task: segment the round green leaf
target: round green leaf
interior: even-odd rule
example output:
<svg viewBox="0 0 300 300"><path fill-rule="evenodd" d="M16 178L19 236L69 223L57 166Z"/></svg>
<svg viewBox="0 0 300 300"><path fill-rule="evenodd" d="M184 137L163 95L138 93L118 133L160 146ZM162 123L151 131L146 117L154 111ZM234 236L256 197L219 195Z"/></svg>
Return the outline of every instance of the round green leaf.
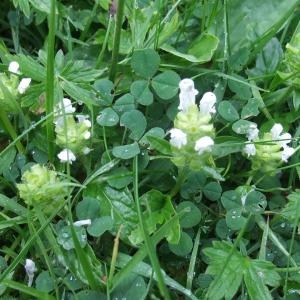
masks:
<svg viewBox="0 0 300 300"><path fill-rule="evenodd" d="M145 117L140 111L136 110L133 110L126 112L121 116L120 120L120 124L121 126L125 126L127 128L132 132L129 136L129 137L135 140L137 140L141 138L145 131L147 124L146 118Z"/></svg>
<svg viewBox="0 0 300 300"><path fill-rule="evenodd" d="M258 191L251 191L246 197L244 206L246 211L255 214L261 214L265 209L267 205L267 203L266 198L264 194Z"/></svg>
<svg viewBox="0 0 300 300"><path fill-rule="evenodd" d="M146 131L145 135L141 138L140 143L146 145L146 144L150 144L150 141L147 139L149 136L154 137L152 136L157 137L163 139L165 135L165 133L163 129L159 127L153 127L155 128L151 128L147 133Z"/></svg>
<svg viewBox="0 0 300 300"><path fill-rule="evenodd" d="M228 227L226 223L226 220L222 218L222 219L219 220L216 225L216 229L215 229L217 237L219 237L221 239L228 239L228 237L230 237L232 233L232 230L229 228Z"/></svg>
<svg viewBox="0 0 300 300"><path fill-rule="evenodd" d="M86 197L76 205L76 215L79 221L80 220L89 219L93 219L99 216L100 212L100 205L99 201L95 198L90 197Z"/></svg>
<svg viewBox="0 0 300 300"><path fill-rule="evenodd" d="M94 300L105 300L107 299L107 295L97 291L89 290L82 290L76 294L76 299L79 300L87 300L85 299Z"/></svg>
<svg viewBox="0 0 300 300"><path fill-rule="evenodd" d="M35 281L35 283L37 290L42 291L47 293L51 292L54 288L54 285L52 277L50 275L49 271L42 271L37 277Z"/></svg>
<svg viewBox="0 0 300 300"><path fill-rule="evenodd" d="M108 105L112 103L113 99L112 91L114 87L114 83L107 79L98 79L100 80L96 80L94 84L94 88L99 92L102 100Z"/></svg>
<svg viewBox="0 0 300 300"><path fill-rule="evenodd" d="M198 207L195 206L192 202L188 201L183 201L185 202L181 202L177 207L177 212L179 212L183 210L188 208L189 210L190 211L183 215L183 216L180 220L180 224L182 228L190 228L198 224L201 220L201 212Z"/></svg>
<svg viewBox="0 0 300 300"><path fill-rule="evenodd" d="M216 182L210 182L204 186L203 191L204 195L210 200L213 201L217 201L220 197L222 192L222 188L220 184Z"/></svg>
<svg viewBox="0 0 300 300"><path fill-rule="evenodd" d="M90 235L96 237L100 237L104 232L112 229L113 225L113 221L111 217L109 216L105 216L103 217L94 219L92 222L92 223L89 227L88 225L87 231Z"/></svg>
<svg viewBox="0 0 300 300"><path fill-rule="evenodd" d="M149 78L153 76L157 71L159 67L160 62L160 58L156 51L152 49L141 49L143 50L138 50L134 52L131 60L131 66L135 73L142 76L146 78Z"/></svg>
<svg viewBox="0 0 300 300"><path fill-rule="evenodd" d="M257 99L249 99L247 103L243 108L241 114L241 118L245 119L250 117L253 116L257 116L259 113L259 104Z"/></svg>
<svg viewBox="0 0 300 300"><path fill-rule="evenodd" d="M126 168L122 166L119 168L115 169L111 171L107 180L110 186L114 188L121 189L125 187L130 183L132 182L132 172L131 172Z"/></svg>
<svg viewBox="0 0 300 300"><path fill-rule="evenodd" d="M231 122L235 121L239 119L239 115L237 111L233 105L228 101L221 101L218 107L218 112L221 116L221 117L227 121Z"/></svg>
<svg viewBox="0 0 300 300"><path fill-rule="evenodd" d="M132 144L122 146L118 146L113 148L112 153L115 157L123 159L128 159L132 158L138 154L140 153L140 149L136 141Z"/></svg>
<svg viewBox="0 0 300 300"><path fill-rule="evenodd" d="M250 126L256 125L256 123L245 120L239 120L232 124L232 130L238 134L244 134L248 133Z"/></svg>
<svg viewBox="0 0 300 300"><path fill-rule="evenodd" d="M105 109L101 111L97 118L97 123L102 126L110 126L108 127L115 126L119 121L119 117L117 113L111 108L105 108Z"/></svg>
<svg viewBox="0 0 300 300"><path fill-rule="evenodd" d="M121 114L127 111L133 110L135 107L135 102L134 97L130 94L128 93L122 96L118 99L116 101L113 106L114 110L120 114Z"/></svg>
<svg viewBox="0 0 300 300"><path fill-rule="evenodd" d="M65 226L61 228L58 233L57 240L58 244L62 245L62 247L66 250L70 250L75 248L71 231L70 226ZM86 233L85 228L81 227L74 227L75 232L78 240L80 244L81 248L83 248L86 246L87 242L87 237Z"/></svg>
<svg viewBox="0 0 300 300"><path fill-rule="evenodd" d="M226 223L229 228L233 230L238 230L242 228L246 222L247 220L242 214L242 208L238 208L230 210L229 210L226 215Z"/></svg>
<svg viewBox="0 0 300 300"><path fill-rule="evenodd" d="M152 81L152 86L158 96L162 99L167 100L172 98L176 95L178 91L178 87L180 79L179 75L176 72L172 71L166 71L154 77Z"/></svg>
<svg viewBox="0 0 300 300"><path fill-rule="evenodd" d="M153 95L149 89L148 85L148 81L144 80L139 80L134 82L133 82L130 89L132 95L136 98L137 102L141 104L146 106L152 104L153 102Z"/></svg>
<svg viewBox="0 0 300 300"><path fill-rule="evenodd" d="M181 236L178 244L169 244L169 249L175 254L179 256L184 256L188 255L191 251L193 247L193 242L191 238L187 233L183 232L181 232Z"/></svg>

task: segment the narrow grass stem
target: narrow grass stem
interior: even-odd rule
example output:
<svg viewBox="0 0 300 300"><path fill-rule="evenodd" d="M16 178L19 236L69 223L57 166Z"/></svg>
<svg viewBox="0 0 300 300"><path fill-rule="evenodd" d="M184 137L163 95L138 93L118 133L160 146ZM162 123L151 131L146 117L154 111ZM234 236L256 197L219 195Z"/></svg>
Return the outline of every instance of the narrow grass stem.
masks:
<svg viewBox="0 0 300 300"><path fill-rule="evenodd" d="M54 55L55 33L55 18L56 4L56 0L51 0L49 20L48 48L47 49L47 69L46 92L46 113L51 115L47 121L46 126L48 146L48 157L50 162L54 162L54 136L53 117L53 113L52 115L54 104Z"/></svg>
<svg viewBox="0 0 300 300"><path fill-rule="evenodd" d="M0 119L3 126L5 130L11 137L14 142L17 138L18 137L16 132L8 117L7 113L0 109ZM17 142L16 140L16 146L19 153L24 154L25 152L25 150L23 146L20 141L19 139Z"/></svg>
<svg viewBox="0 0 300 300"><path fill-rule="evenodd" d="M148 234L147 229L142 213L139 196L138 187L138 158L139 157L135 156L133 162L133 168L134 180L133 184L134 192L134 196L139 222L147 252L157 279L159 289L161 294L163 298L167 300L171 299L167 288L165 283L156 252L156 250Z"/></svg>
<svg viewBox="0 0 300 300"><path fill-rule="evenodd" d="M114 37L112 55L112 61L109 73L109 80L114 81L116 73L117 67L118 57L119 53L120 41L122 24L124 11L125 0L119 0L117 5L116 24L115 23Z"/></svg>
<svg viewBox="0 0 300 300"><path fill-rule="evenodd" d="M119 248L119 244L120 236L122 228L122 225L121 225L116 236L114 240L114 245L112 255L111 263L108 280L108 284L110 285L112 281L116 265L117 257Z"/></svg>

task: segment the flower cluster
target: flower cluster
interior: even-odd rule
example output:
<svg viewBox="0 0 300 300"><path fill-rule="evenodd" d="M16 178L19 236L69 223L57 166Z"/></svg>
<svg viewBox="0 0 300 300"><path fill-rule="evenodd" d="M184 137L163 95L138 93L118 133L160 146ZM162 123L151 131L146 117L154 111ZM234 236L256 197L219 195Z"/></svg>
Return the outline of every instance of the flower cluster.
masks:
<svg viewBox="0 0 300 300"><path fill-rule="evenodd" d="M63 202L65 197L68 193L68 189L58 177L56 172L54 170L50 170L46 167L38 164L35 164L28 170L24 172L21 179L23 183L16 184L19 191L20 197L24 200L27 205L43 205L43 208L46 213L51 213L55 207L57 209L57 205Z"/></svg>
<svg viewBox="0 0 300 300"><path fill-rule="evenodd" d="M76 110L72 105L71 101L67 98L63 98L61 102L55 107L55 118L54 118L56 137L56 142L63 150L57 155L61 162L67 162L71 163L76 160L75 154L87 154L90 152L90 148L87 147L87 143L91 136L90 127L91 129L91 123L87 116L83 115L76 115L77 121L75 121L74 114Z"/></svg>
<svg viewBox="0 0 300 300"><path fill-rule="evenodd" d="M295 151L295 149L287 145L291 142L291 135L288 133L283 133L283 127L279 122L273 125L270 131L263 134L262 138L259 137L259 131L256 124L252 124L248 129L247 136L249 143L247 143L243 151L252 162L252 169L254 170L275 171L278 166L283 162L288 162L289 157L293 155Z"/></svg>
<svg viewBox="0 0 300 300"><path fill-rule="evenodd" d="M213 138L215 134L213 125L210 124L211 118L211 114L215 113L216 96L211 92L205 93L200 101L199 108L195 102L198 91L195 89L193 80L189 79L184 79L180 81L179 86L180 90L179 97L180 102L178 107L179 111L174 121L174 128L170 130L170 143L172 147L173 155L173 162L178 166L182 167L188 165L193 170L201 169L202 166L209 164L209 160L214 142Z"/></svg>
<svg viewBox="0 0 300 300"><path fill-rule="evenodd" d="M20 71L18 62L12 61L9 65L8 70L11 74L9 76L4 73L0 73L0 83L1 81L0 90L0 104L3 109L8 112L13 113L17 113L19 110L19 105L17 99L20 94L24 94L30 85L31 81L31 78L23 78L19 80Z"/></svg>

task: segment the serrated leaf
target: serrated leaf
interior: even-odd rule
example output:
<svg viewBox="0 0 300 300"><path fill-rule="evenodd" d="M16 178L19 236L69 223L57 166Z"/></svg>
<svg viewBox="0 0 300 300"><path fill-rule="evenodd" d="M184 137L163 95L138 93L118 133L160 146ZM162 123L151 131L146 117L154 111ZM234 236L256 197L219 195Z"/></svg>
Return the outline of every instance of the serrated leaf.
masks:
<svg viewBox="0 0 300 300"><path fill-rule="evenodd" d="M300 190L298 189L294 192L293 192L287 197L289 201L287 203L280 213L283 217L287 219L291 222L294 223L295 221L299 221L300 215Z"/></svg>
<svg viewBox="0 0 300 300"><path fill-rule="evenodd" d="M154 77L152 81L152 86L158 96L162 99L167 100L172 98L176 95L178 91L178 87L180 79L179 75L176 72L168 70Z"/></svg>
<svg viewBox="0 0 300 300"><path fill-rule="evenodd" d="M231 122L235 121L239 119L239 115L237 111L233 105L228 101L222 101L218 106L218 112L221 116L221 117L227 121Z"/></svg>
<svg viewBox="0 0 300 300"><path fill-rule="evenodd" d="M146 118L145 117L142 112L141 112L137 110L132 110L127 112L126 112L121 116L120 121L120 126L124 126L129 129L131 133L129 137L135 140L137 140L141 138L145 131L147 124Z"/></svg>
<svg viewBox="0 0 300 300"><path fill-rule="evenodd" d="M251 300L268 299L273 299L269 290L266 285L269 285L275 287L279 285L280 281L280 277L275 270L275 266L271 262L267 261L253 260L246 256L244 256L236 249L232 249L233 246L227 242L214 241L213 246L203 250L204 254L208 256L209 260L209 265L205 273L215 276L214 280L210 285L208 290L207 297L209 299L219 300L225 297L225 299L233 299L243 279L246 285L247 289L250 296Z"/></svg>
<svg viewBox="0 0 300 300"><path fill-rule="evenodd" d="M133 53L131 61L131 66L135 73L142 76L146 78L149 78L153 76L157 71L159 67L160 62L160 58L158 54L155 50L151 49L144 49L142 50L137 50Z"/></svg>
<svg viewBox="0 0 300 300"><path fill-rule="evenodd" d="M153 95L149 88L149 84L148 81L144 80L139 80L133 82L130 88L131 94L134 96L138 103L139 103L146 106L152 104L153 102Z"/></svg>
<svg viewBox="0 0 300 300"><path fill-rule="evenodd" d="M112 153L115 157L123 159L129 159L134 157L140 153L140 149L138 144L139 143L135 142L134 143L126 145L121 146L117 146L113 148Z"/></svg>
<svg viewBox="0 0 300 300"><path fill-rule="evenodd" d="M117 125L119 121L119 117L118 115L112 108L108 107L101 111L96 119L98 124L102 126L106 126L111 127Z"/></svg>

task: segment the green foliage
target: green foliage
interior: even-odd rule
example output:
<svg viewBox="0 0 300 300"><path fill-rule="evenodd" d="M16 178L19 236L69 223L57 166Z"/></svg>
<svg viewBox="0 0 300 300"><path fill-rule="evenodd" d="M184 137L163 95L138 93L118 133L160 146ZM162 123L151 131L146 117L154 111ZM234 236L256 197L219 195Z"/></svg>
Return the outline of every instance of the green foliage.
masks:
<svg viewBox="0 0 300 300"><path fill-rule="evenodd" d="M274 265L270 262L250 259L244 256L235 249L228 242L221 242L213 241L213 247L204 249L204 253L210 258L210 263L205 273L216 276L210 285L207 295L208 299L221 299L224 297L230 299L234 297L242 282L244 280L248 293L251 299L273 299L267 286L275 287L279 285L280 277L274 269Z"/></svg>

